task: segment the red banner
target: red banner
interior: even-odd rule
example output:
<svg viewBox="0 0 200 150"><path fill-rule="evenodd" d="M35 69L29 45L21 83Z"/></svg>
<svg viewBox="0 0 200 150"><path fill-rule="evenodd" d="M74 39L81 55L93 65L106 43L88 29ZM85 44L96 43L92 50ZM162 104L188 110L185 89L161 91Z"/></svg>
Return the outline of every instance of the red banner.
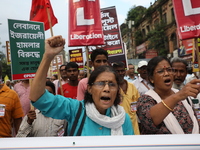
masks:
<svg viewBox="0 0 200 150"><path fill-rule="evenodd" d="M96 45L100 45L104 44L104 36L103 34L101 21L100 12L99 0L69 0L69 45L67 46L83 46Z"/></svg>
<svg viewBox="0 0 200 150"><path fill-rule="evenodd" d="M200 1L198 0L173 0L174 10L177 24L177 28L180 39L184 39L195 38L200 37Z"/></svg>
<svg viewBox="0 0 200 150"><path fill-rule="evenodd" d="M150 59L154 57L158 56L158 54L156 50L150 49L151 50L147 50L145 56L146 59Z"/></svg>
<svg viewBox="0 0 200 150"><path fill-rule="evenodd" d="M83 69L84 67L83 60L82 49L75 49L73 50L69 50L70 62L76 62L78 64L79 68L79 69Z"/></svg>

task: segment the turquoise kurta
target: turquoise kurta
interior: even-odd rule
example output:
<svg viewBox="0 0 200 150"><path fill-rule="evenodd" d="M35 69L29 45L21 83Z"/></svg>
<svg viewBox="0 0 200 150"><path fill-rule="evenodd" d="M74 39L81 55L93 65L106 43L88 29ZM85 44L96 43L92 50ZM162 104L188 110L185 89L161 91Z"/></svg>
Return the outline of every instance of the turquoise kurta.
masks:
<svg viewBox="0 0 200 150"><path fill-rule="evenodd" d="M51 117L55 119L66 119L68 122L68 133L69 133L74 121L76 114L77 113L80 101L58 95L54 96L54 95L46 91L36 102L32 103L37 109L41 110L44 115L48 117ZM111 135L111 129L102 126L96 123L86 116L86 117L81 136L94 136L107 135ZM134 134L131 121L129 116L126 114L124 123L122 126L124 135L132 135ZM84 113L85 110L84 101L81 101L83 105L82 112L78 122L77 126L78 128L80 126ZM106 112L106 116L110 116L111 114L111 110L109 107ZM75 136L77 132L77 128L76 127L75 134Z"/></svg>

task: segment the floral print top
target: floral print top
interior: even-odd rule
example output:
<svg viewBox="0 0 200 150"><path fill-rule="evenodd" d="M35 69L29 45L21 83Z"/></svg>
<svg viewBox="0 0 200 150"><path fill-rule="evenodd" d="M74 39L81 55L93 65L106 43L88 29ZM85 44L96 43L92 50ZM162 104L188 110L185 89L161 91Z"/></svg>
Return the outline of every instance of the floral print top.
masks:
<svg viewBox="0 0 200 150"><path fill-rule="evenodd" d="M143 95L138 99L137 106L137 114L140 121L140 129L141 134L171 134L171 133L167 128L163 121L160 125L156 126L154 125L150 115L150 108L158 103L150 96L148 95ZM182 128L185 134L191 134L192 132L193 126L193 122L190 117L186 109L182 103L183 102L179 102L174 109L173 115L174 115ZM199 123L200 125L200 122L198 122Z"/></svg>

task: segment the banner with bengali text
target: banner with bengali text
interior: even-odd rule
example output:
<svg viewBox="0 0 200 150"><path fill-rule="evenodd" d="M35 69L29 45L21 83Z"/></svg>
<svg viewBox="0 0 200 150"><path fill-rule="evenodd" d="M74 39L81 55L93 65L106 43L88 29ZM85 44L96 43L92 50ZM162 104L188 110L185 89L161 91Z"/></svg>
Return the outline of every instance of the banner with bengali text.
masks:
<svg viewBox="0 0 200 150"><path fill-rule="evenodd" d="M69 50L70 63L71 62L76 62L78 64L79 68L79 70L82 70L84 67L83 56L82 49L72 49L74 50Z"/></svg>
<svg viewBox="0 0 200 150"><path fill-rule="evenodd" d="M25 21L8 19L9 36L10 44L11 60L11 64L12 80L29 79L34 78L37 70L42 58L44 51L44 39L45 41L44 27L43 23L39 22Z"/></svg>
<svg viewBox="0 0 200 150"><path fill-rule="evenodd" d="M56 55L52 61L51 64L51 69L50 67L51 71L50 70L51 74L58 74L58 70L60 67L60 66L64 64L63 55Z"/></svg>
<svg viewBox="0 0 200 150"><path fill-rule="evenodd" d="M102 48L108 52L109 58L109 62L112 63L118 61L124 61L122 62L126 63L124 48L122 45L121 35L120 32L120 28L119 28L117 16L116 9L113 5L112 7L102 8L101 11L102 26L104 35L105 45L95 47L93 46L89 47L89 50L92 51L97 48Z"/></svg>

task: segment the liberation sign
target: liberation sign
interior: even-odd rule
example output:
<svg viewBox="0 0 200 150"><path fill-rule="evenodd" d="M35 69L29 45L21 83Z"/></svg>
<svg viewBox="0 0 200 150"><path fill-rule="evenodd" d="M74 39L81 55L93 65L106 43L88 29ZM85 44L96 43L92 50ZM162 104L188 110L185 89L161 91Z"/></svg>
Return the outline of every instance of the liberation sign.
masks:
<svg viewBox="0 0 200 150"><path fill-rule="evenodd" d="M195 38L200 37L200 4L199 0L173 0L174 10L176 18L178 28L177 26L177 28L180 39L184 40L185 39Z"/></svg>
<svg viewBox="0 0 200 150"><path fill-rule="evenodd" d="M11 52L11 62L12 80L29 79L34 78L36 70L37 70L44 52L44 41L45 37L44 32L44 27L43 23L39 22L24 21L8 19L9 31L10 46Z"/></svg>
<svg viewBox="0 0 200 150"><path fill-rule="evenodd" d="M83 46L96 45L100 45L104 44L104 40L102 28L100 15L100 11L99 0L69 0L69 42L69 46Z"/></svg>

